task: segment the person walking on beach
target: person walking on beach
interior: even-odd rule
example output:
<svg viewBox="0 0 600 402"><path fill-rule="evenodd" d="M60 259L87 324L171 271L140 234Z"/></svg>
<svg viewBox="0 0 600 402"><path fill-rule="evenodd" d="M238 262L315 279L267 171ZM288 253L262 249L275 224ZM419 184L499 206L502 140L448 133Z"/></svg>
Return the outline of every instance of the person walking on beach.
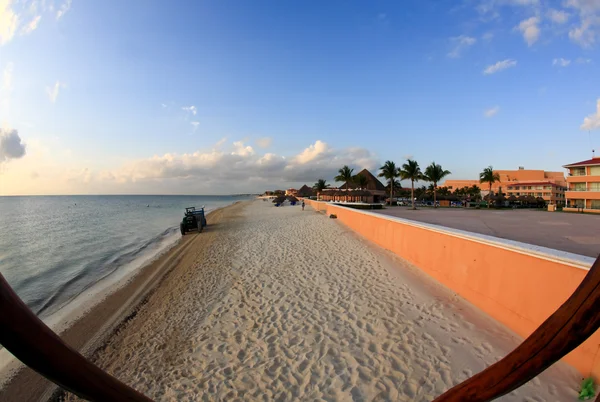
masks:
<svg viewBox="0 0 600 402"><path fill-rule="evenodd" d="M305 203L303 199L301 206L302 206L302 211L304 211Z"/></svg>

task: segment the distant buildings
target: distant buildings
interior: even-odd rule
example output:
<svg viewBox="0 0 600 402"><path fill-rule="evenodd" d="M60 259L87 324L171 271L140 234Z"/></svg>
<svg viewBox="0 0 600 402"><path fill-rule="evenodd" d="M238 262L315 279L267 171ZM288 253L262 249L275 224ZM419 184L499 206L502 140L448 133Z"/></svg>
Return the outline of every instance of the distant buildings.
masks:
<svg viewBox="0 0 600 402"><path fill-rule="evenodd" d="M512 195L516 197L523 196L542 197L546 203L551 203L557 205L564 205L565 201L565 191L567 184L563 172L553 172L541 170L527 170L520 166L518 170L493 170L500 175L500 181L492 184L492 192L497 194L500 190L508 197ZM482 184L477 180L447 180L441 185L451 190L476 185L480 187L483 197L489 193L489 185L486 183Z"/></svg>
<svg viewBox="0 0 600 402"><path fill-rule="evenodd" d="M293 188L290 188L286 190L285 193L286 196L296 196L298 192L298 190Z"/></svg>
<svg viewBox="0 0 600 402"><path fill-rule="evenodd" d="M385 187L371 172L366 169L364 169L355 176L362 176L366 178L366 185L360 186L352 181L342 184L336 189L325 189L323 192L319 193L319 198L325 201L352 202L375 203L380 203L385 199L386 193Z"/></svg>
<svg viewBox="0 0 600 402"><path fill-rule="evenodd" d="M567 179L568 187L566 192L567 208L564 210L579 211L593 213L600 213L600 157L593 157L592 159L563 166L570 171Z"/></svg>

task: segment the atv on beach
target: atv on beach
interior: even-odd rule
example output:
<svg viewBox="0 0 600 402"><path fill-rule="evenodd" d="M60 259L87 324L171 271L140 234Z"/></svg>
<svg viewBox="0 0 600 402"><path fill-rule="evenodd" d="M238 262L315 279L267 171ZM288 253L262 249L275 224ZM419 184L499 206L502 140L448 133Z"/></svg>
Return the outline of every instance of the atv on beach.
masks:
<svg viewBox="0 0 600 402"><path fill-rule="evenodd" d="M204 205L203 207L196 209L196 207L187 207L185 210L185 214L180 224L180 230L182 235L185 235L187 232L197 230L199 234L203 229L203 228L207 226L206 217L205 219Z"/></svg>

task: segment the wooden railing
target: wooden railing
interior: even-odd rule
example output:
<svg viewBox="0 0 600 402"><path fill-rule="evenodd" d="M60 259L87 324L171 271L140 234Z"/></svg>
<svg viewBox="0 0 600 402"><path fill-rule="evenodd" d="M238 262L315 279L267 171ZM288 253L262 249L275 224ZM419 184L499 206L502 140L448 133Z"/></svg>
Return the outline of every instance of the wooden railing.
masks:
<svg viewBox="0 0 600 402"><path fill-rule="evenodd" d="M503 359L441 395L434 402L467 401L490 401L517 388L536 376L582 343L597 330L600 324L600 255L582 282L568 300L520 345ZM63 388L83 398L95 401L151 401L150 399L111 376L88 361L76 351L67 345L38 318L28 308L18 297L0 273L0 343L16 357L31 368Z"/></svg>
<svg viewBox="0 0 600 402"><path fill-rule="evenodd" d="M66 344L31 311L15 293L0 273L0 343L9 351L22 362L34 370L63 388L85 399L96 401L133 401L146 402L151 400L108 374L87 360L80 354Z"/></svg>
<svg viewBox="0 0 600 402"><path fill-rule="evenodd" d="M581 344L600 327L600 255L579 286L564 304L560 307L543 323L518 347L501 360L479 373L452 388L436 399L435 402L467 401L488 401L499 397L519 387L533 378Z"/></svg>

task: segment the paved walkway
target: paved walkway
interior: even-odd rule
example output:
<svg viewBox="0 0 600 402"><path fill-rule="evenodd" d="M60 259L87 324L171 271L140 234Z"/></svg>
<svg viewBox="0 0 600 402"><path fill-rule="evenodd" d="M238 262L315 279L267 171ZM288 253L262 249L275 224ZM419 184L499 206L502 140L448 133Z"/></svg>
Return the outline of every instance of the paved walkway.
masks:
<svg viewBox="0 0 600 402"><path fill-rule="evenodd" d="M469 231L546 247L596 258L600 253L600 215L580 214L531 210L499 210L451 208L421 208L415 211L405 207L392 207L377 212L393 216Z"/></svg>

